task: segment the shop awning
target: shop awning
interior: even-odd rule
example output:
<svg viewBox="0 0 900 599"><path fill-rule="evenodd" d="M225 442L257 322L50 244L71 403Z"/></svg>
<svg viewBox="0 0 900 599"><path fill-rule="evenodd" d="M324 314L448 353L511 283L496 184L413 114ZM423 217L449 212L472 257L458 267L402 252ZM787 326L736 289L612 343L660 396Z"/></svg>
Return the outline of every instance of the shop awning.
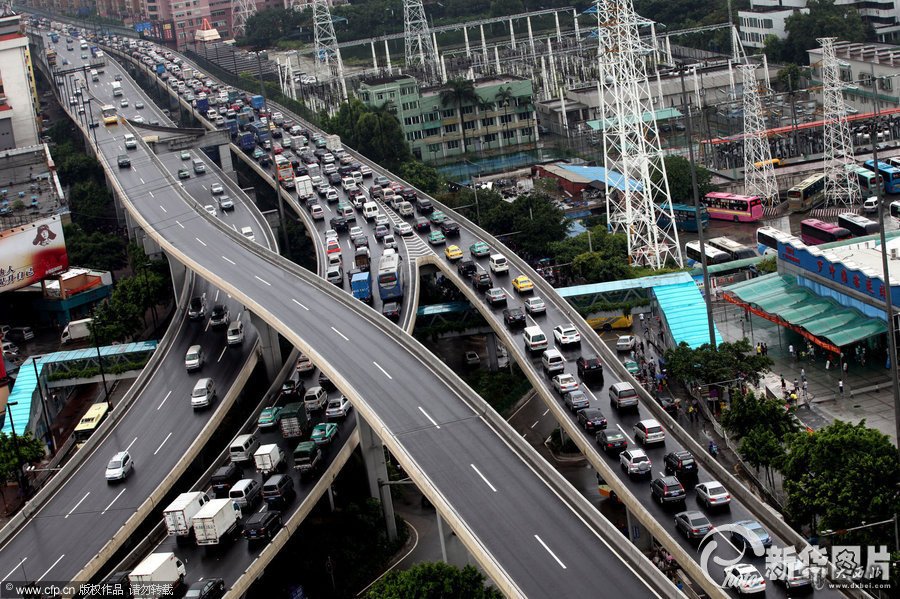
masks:
<svg viewBox="0 0 900 599"><path fill-rule="evenodd" d="M725 288L724 295L727 301L740 305L760 316L796 331L815 343L831 351L840 352L839 348L872 336L886 333L886 321L865 316L856 309L845 307L830 299L821 297L804 287L797 285L795 276L772 274L741 282Z"/></svg>

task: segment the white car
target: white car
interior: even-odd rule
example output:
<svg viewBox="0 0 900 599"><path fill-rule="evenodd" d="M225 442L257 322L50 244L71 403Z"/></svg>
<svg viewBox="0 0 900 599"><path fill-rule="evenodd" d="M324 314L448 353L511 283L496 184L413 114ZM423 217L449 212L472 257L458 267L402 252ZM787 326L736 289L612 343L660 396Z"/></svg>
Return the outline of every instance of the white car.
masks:
<svg viewBox="0 0 900 599"><path fill-rule="evenodd" d="M362 228L358 226L353 226L355 227L351 227L349 231L349 235L350 239L353 239L364 235Z"/></svg>
<svg viewBox="0 0 900 599"><path fill-rule="evenodd" d="M131 473L134 467L134 462L130 455L127 451L121 451L114 455L107 465L105 473L105 477L108 482L123 480Z"/></svg>
<svg viewBox="0 0 900 599"><path fill-rule="evenodd" d="M654 419L646 419L638 422L633 428L635 439L643 446L654 443L665 443L665 431L658 421Z"/></svg>
<svg viewBox="0 0 900 599"><path fill-rule="evenodd" d="M246 226L241 228L241 234L247 239L252 242L256 242L255 236L251 227Z"/></svg>
<svg viewBox="0 0 900 599"><path fill-rule="evenodd" d="M405 237L413 235L414 231L412 227L408 223L404 222L399 223L394 225L394 230L397 235Z"/></svg>
<svg viewBox="0 0 900 599"><path fill-rule="evenodd" d="M616 344L616 350L621 352L626 351L630 351L634 349L636 342L635 336L631 335L626 335L618 337Z"/></svg>
<svg viewBox="0 0 900 599"><path fill-rule="evenodd" d="M129 106L129 101L126 99L124 99L120 101L120 107L125 108Z"/></svg>
<svg viewBox="0 0 900 599"><path fill-rule="evenodd" d="M546 312L546 306L542 298L535 296L528 298L523 302L526 312L533 315Z"/></svg>
<svg viewBox="0 0 900 599"><path fill-rule="evenodd" d="M552 382L554 389L561 395L579 389L579 384L573 375L565 373L553 377Z"/></svg>
<svg viewBox="0 0 900 599"><path fill-rule="evenodd" d="M382 225L389 226L390 222L389 218L384 214L380 213L375 217L374 222L375 226Z"/></svg>
<svg viewBox="0 0 900 599"><path fill-rule="evenodd" d="M878 210L878 199L875 195L866 199L863 204L863 212L869 214L876 213Z"/></svg>
<svg viewBox="0 0 900 599"><path fill-rule="evenodd" d="M581 340L580 334L571 322L563 325L557 325L553 331L556 342L559 346L574 344L580 344Z"/></svg>
<svg viewBox="0 0 900 599"><path fill-rule="evenodd" d="M726 488L720 483L716 481L706 481L696 485L695 488L698 503L709 509L716 507L727 507L731 501L731 497Z"/></svg>
<svg viewBox="0 0 900 599"><path fill-rule="evenodd" d="M314 366L309 357L301 353L297 360L296 369L298 373L307 373L313 371L315 367Z"/></svg>
<svg viewBox="0 0 900 599"><path fill-rule="evenodd" d="M224 193L224 188L222 184L220 183L213 183L210 187L211 194L216 195L218 195Z"/></svg>
<svg viewBox="0 0 900 599"><path fill-rule="evenodd" d="M754 566L746 563L740 563L724 568L724 574L725 578L723 582L723 587L735 589L740 595L761 593L765 593L766 587L766 582Z"/></svg>
<svg viewBox="0 0 900 599"><path fill-rule="evenodd" d="M6 341L2 341L2 354L6 356L17 356L19 352L19 348L14 343Z"/></svg>
<svg viewBox="0 0 900 599"><path fill-rule="evenodd" d="M330 399L326 407L325 416L326 419L341 419L346 417L352 406L347 398L342 395L339 397Z"/></svg>
<svg viewBox="0 0 900 599"><path fill-rule="evenodd" d="M650 474L652 470L652 463L650 459L642 449L629 449L624 451L620 455L620 466L630 475L639 475Z"/></svg>
<svg viewBox="0 0 900 599"><path fill-rule="evenodd" d="M143 117L139 115L137 115L131 119L134 123L143 124L145 121Z"/></svg>
<svg viewBox="0 0 900 599"><path fill-rule="evenodd" d="M223 211L229 211L234 210L234 203L230 196L226 195L222 195L218 197L217 201L219 208Z"/></svg>
<svg viewBox="0 0 900 599"><path fill-rule="evenodd" d="M204 208L205 211L212 216L217 216L217 212L216 208L212 205L205 205Z"/></svg>
<svg viewBox="0 0 900 599"><path fill-rule="evenodd" d="M140 110L144 108L144 103L140 101L137 101L134 107L139 110Z"/></svg>

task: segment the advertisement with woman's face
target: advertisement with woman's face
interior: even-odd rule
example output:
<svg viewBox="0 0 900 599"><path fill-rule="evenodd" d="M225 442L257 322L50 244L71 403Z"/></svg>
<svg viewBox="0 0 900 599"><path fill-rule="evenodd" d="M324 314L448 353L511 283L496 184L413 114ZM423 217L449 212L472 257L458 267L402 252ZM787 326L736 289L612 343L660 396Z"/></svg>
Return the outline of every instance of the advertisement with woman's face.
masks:
<svg viewBox="0 0 900 599"><path fill-rule="evenodd" d="M62 272L68 268L68 260L60 217L53 216L36 221L27 225L13 228L0 232L0 293L13 290L33 284L48 276Z"/></svg>

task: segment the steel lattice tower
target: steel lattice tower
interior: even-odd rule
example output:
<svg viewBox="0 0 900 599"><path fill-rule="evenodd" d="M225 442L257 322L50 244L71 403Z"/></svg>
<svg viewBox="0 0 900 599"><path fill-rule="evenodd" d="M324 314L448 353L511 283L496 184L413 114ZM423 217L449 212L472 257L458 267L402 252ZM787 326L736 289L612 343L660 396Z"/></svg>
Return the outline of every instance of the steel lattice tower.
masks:
<svg viewBox="0 0 900 599"><path fill-rule="evenodd" d="M653 50L640 41L638 27L650 23L635 13L631 0L596 0L599 39L598 66L606 93L601 93L600 120L606 119L604 134L604 164L609 178L613 171L623 176L620 186L608 184L606 190L606 206L610 231L627 233L630 263L660 268L671 260L681 266L682 259L663 159L647 77L645 58ZM667 216L665 225L659 225L657 217L661 212ZM654 115L645 122L644 114Z"/></svg>
<svg viewBox="0 0 900 599"><path fill-rule="evenodd" d="M404 21L405 59L407 68L419 67L427 72L433 70L438 62L435 48L433 43L429 25L426 18L422 0L404 0Z"/></svg>
<svg viewBox="0 0 900 599"><path fill-rule="evenodd" d="M825 206L853 205L861 200L861 191L857 180L847 169L847 165L855 165L855 158L849 132L842 92L844 85L840 79L838 65L833 44L837 37L817 38L823 50L822 67L824 104L824 143L825 181Z"/></svg>
<svg viewBox="0 0 900 599"><path fill-rule="evenodd" d="M247 21L256 13L256 5L255 0L234 0L233 7L233 14L232 35L236 37L244 34Z"/></svg>
<svg viewBox="0 0 900 599"><path fill-rule="evenodd" d="M777 185L771 160L771 150L765 132L762 107L755 73L757 66L752 64L740 64L739 68L742 75L744 123L745 194L759 196L767 206L773 206L777 198Z"/></svg>
<svg viewBox="0 0 900 599"><path fill-rule="evenodd" d="M344 78L343 65L340 50L335 36L333 23L328 4L328 0L314 0L313 5L315 63L317 72L320 64L324 64L329 76L338 78L340 82L342 99L347 100L346 82Z"/></svg>

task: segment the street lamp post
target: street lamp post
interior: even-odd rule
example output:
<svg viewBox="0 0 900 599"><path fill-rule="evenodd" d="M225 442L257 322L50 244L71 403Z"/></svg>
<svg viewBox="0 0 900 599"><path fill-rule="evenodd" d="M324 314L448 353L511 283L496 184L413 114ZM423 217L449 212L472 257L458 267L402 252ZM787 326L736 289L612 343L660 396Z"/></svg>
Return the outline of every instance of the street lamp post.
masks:
<svg viewBox="0 0 900 599"><path fill-rule="evenodd" d="M97 321L96 319L93 305L90 305L90 312L93 323L94 329L93 334L92 334L97 355L99 368L105 396L105 400L109 406L109 410L113 410L113 405L109 398L109 391L102 362L102 358L100 350L99 340L96 331Z"/></svg>
<svg viewBox="0 0 900 599"><path fill-rule="evenodd" d="M51 452L55 452L55 441L51 424L49 411L46 399L40 379L40 375L37 366L37 359L32 357L32 362L36 379L36 383L41 401L43 414L50 440Z"/></svg>
<svg viewBox="0 0 900 599"><path fill-rule="evenodd" d="M23 495L28 491L28 480L24 472L24 464L22 459L14 424L11 407L18 405L18 402L14 401L7 403L7 414L10 420L11 436L17 461L17 478Z"/></svg>

